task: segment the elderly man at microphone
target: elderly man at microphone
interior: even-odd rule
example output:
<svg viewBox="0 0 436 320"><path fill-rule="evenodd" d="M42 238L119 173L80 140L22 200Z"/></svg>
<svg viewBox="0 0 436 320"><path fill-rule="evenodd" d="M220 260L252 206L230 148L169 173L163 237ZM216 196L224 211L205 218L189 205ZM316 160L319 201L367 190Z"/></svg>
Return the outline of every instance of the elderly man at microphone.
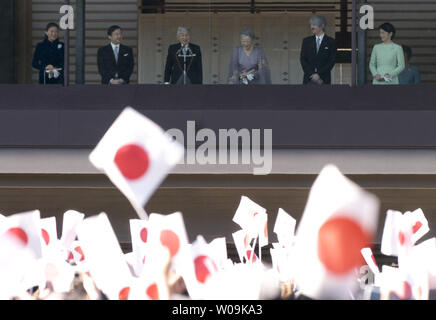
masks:
<svg viewBox="0 0 436 320"><path fill-rule="evenodd" d="M202 63L201 51L199 46L192 43L190 43L190 33L188 28L184 27L179 27L177 31L177 40L180 42L169 46L165 69L164 84L177 84L181 85L196 84L202 84L203 80Z"/></svg>

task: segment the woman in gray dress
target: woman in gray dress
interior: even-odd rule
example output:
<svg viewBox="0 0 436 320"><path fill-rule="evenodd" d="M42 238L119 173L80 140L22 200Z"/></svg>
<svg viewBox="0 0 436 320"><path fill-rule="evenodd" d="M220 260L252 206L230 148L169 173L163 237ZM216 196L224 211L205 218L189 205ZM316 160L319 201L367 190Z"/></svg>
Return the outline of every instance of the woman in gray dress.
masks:
<svg viewBox="0 0 436 320"><path fill-rule="evenodd" d="M247 29L242 31L240 35L241 41L241 45L233 49L232 58L231 57L229 76L229 84L271 84L270 70L268 64L264 51L260 48L254 47L254 33L249 29Z"/></svg>

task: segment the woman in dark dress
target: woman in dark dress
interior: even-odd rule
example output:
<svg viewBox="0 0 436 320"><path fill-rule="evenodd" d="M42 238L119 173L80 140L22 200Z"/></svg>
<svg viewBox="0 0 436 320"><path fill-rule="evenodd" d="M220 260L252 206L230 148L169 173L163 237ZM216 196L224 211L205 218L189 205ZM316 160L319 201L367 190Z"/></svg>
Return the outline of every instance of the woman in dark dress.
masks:
<svg viewBox="0 0 436 320"><path fill-rule="evenodd" d="M49 23L46 28L45 37L44 41L38 43L35 50L32 64L33 68L39 70L39 84L63 84L64 52L64 44L58 40L59 32L59 26L55 23Z"/></svg>

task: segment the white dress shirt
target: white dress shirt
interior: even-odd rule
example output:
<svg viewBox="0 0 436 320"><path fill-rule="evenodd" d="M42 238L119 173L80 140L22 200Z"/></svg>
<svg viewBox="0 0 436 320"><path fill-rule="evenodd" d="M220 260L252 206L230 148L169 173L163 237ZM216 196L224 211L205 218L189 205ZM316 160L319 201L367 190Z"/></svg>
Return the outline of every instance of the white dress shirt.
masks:
<svg viewBox="0 0 436 320"><path fill-rule="evenodd" d="M111 42L111 45L115 56L116 62L118 62L119 54L120 44L116 45ZM115 78L118 78L118 73L116 73L115 76ZM111 81L113 80L112 78Z"/></svg>
<svg viewBox="0 0 436 320"><path fill-rule="evenodd" d="M319 46L317 53L319 50L321 46L322 41L325 34L326 33L322 33L320 36L316 36L316 44L318 44L318 38L319 40L319 45L320 47Z"/></svg>

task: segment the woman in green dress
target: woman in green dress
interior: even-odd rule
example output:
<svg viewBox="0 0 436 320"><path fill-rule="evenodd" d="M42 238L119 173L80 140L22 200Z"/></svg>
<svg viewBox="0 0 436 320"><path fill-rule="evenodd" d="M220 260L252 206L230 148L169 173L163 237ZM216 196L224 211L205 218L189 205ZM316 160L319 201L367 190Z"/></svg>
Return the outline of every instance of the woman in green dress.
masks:
<svg viewBox="0 0 436 320"><path fill-rule="evenodd" d="M379 28L380 37L383 43L376 44L373 48L370 61L370 70L373 76L373 84L399 84L398 75L404 70L405 66L404 55L402 47L392 41L395 35L395 29L393 25L389 23L384 23Z"/></svg>

